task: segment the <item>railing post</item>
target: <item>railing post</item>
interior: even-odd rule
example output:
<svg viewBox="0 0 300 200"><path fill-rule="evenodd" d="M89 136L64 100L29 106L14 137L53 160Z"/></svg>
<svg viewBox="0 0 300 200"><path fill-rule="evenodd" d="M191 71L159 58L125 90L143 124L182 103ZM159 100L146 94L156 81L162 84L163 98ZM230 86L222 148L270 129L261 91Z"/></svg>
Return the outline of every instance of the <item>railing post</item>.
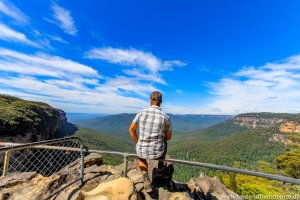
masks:
<svg viewBox="0 0 300 200"><path fill-rule="evenodd" d="M81 155L80 160L80 173L79 171L80 175L80 183L81 187L83 185L84 173L84 156L85 152L83 151L85 151L84 146L83 144L80 144L80 157Z"/></svg>
<svg viewBox="0 0 300 200"><path fill-rule="evenodd" d="M124 171L123 176L126 177L127 177L127 173L128 163L128 158L126 152L124 155Z"/></svg>
<svg viewBox="0 0 300 200"><path fill-rule="evenodd" d="M4 161L3 168L3 172L2 176L6 176L7 174L8 169L9 165L10 153L9 149L8 151L5 151ZM10 143L5 143L5 147L10 147L13 145Z"/></svg>
<svg viewBox="0 0 300 200"><path fill-rule="evenodd" d="M1 175L6 176L7 174L8 167L9 165L10 151L5 151L4 161L3 168L3 174Z"/></svg>

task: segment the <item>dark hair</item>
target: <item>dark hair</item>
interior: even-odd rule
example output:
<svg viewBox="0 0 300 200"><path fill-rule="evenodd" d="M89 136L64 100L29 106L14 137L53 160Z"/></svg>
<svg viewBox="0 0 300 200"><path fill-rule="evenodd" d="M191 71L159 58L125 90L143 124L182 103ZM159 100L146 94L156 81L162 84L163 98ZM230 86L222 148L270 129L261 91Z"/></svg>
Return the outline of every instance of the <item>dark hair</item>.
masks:
<svg viewBox="0 0 300 200"><path fill-rule="evenodd" d="M156 91L154 91L150 96L150 100L152 104L154 104L158 106L160 106L160 105L162 102L162 94L160 92Z"/></svg>

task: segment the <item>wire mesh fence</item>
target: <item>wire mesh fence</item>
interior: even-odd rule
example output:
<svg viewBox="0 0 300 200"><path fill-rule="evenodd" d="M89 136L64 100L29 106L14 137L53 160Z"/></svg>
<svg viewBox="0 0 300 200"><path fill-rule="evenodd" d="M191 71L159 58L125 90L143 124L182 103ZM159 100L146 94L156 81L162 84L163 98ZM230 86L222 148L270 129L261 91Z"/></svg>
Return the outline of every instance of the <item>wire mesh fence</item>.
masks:
<svg viewBox="0 0 300 200"><path fill-rule="evenodd" d="M52 197L54 194L82 178L83 164L83 143L77 138L67 138L27 144L16 144L2 143L0 150L0 172L2 176L0 178L0 199L44 199Z"/></svg>

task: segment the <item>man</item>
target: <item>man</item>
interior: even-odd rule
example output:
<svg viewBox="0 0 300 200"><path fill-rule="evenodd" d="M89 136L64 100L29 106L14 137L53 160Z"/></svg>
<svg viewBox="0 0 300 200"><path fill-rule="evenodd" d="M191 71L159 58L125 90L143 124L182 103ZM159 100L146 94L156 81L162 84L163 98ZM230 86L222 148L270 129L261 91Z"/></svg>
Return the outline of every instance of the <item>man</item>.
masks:
<svg viewBox="0 0 300 200"><path fill-rule="evenodd" d="M136 144L136 151L139 157L138 160L138 165L143 175L144 181L144 188L147 193L152 191L150 179L148 173L148 164L146 159L159 159L159 163L158 170L162 170L163 164L163 160L165 157L167 149L167 145L166 141L170 140L172 136L171 122L169 116L162 112L161 107L162 99L162 95L159 91L154 91L150 97L150 107L138 113L134 119L129 129L130 135ZM139 135L138 137L136 131L139 127Z"/></svg>

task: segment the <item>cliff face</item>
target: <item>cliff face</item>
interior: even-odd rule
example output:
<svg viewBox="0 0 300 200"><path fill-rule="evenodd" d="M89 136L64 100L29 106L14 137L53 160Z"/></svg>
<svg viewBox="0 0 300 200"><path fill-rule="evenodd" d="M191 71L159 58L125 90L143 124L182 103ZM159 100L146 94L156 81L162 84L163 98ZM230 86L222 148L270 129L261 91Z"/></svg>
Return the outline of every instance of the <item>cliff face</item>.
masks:
<svg viewBox="0 0 300 200"><path fill-rule="evenodd" d="M9 142L18 142L22 143L31 142L56 138L59 136L58 130L67 125L68 124L65 112L61 110L53 108L47 104L38 102L27 101L14 97L4 95L0 95L0 139Z"/></svg>
<svg viewBox="0 0 300 200"><path fill-rule="evenodd" d="M234 123L239 125L242 126L246 126L250 128L263 127L270 127L274 125L279 124L280 125L282 130L281 132L300 132L300 125L299 127L300 119L300 114L279 113L274 113L262 112L260 113L247 113L238 115L233 119Z"/></svg>
<svg viewBox="0 0 300 200"><path fill-rule="evenodd" d="M269 138L269 141L274 142L278 142L282 143L286 146L294 143L298 143L298 137L291 135L300 135L300 118L299 114L274 113L247 113L245 114L241 114L237 116L233 119L233 123L241 126L245 126L249 128L263 127L267 128L276 125L276 129L277 133L273 134L271 138Z"/></svg>
<svg viewBox="0 0 300 200"><path fill-rule="evenodd" d="M234 120L234 124L240 125L241 126L245 126L250 128L263 127L270 127L275 124L280 123L286 120L282 118L266 118L248 117L236 117Z"/></svg>
<svg viewBox="0 0 300 200"><path fill-rule="evenodd" d="M280 132L285 133L295 133L300 134L300 123L296 121L287 121L281 125L280 128Z"/></svg>

